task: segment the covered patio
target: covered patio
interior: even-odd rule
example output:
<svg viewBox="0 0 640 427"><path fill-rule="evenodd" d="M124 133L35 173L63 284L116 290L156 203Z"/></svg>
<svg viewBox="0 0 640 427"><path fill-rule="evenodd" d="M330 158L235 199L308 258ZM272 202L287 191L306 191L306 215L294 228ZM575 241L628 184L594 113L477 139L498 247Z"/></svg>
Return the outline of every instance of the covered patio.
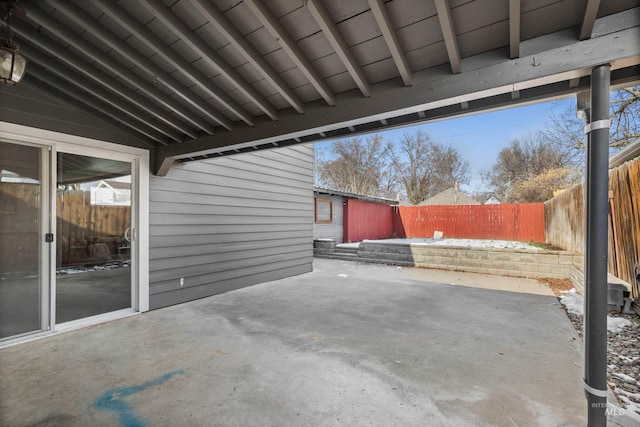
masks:
<svg viewBox="0 0 640 427"><path fill-rule="evenodd" d="M637 84L640 74L640 10L637 0L496 1L492 0L362 0L345 2L330 0L244 0L32 1L0 0L1 28L9 34L8 85L0 85L0 143L36 155L26 166L38 169L43 194L60 190L55 152L125 162L135 174L131 290L127 313L142 312L310 270L312 261L312 224L304 222L312 199L310 153L301 145L582 93L580 110L587 121L588 145L586 194L586 347L583 377L590 425L604 425L606 401L606 291L607 175L610 89ZM56 333L56 284L51 261L56 255L55 201L52 197L30 210L40 217L41 229L35 230L31 257L41 284L32 300L34 321L24 333ZM287 211L297 213L297 235L274 249L249 256L241 249L231 261L225 258L227 241L220 245L216 235L272 231ZM250 216L247 211L273 201L256 198L248 207L230 199L254 190L246 171L272 179L265 193L299 198L292 210L270 205L268 223ZM132 337L123 332L131 347L122 347L132 360L151 361L174 350L161 347L169 325ZM56 396L74 388L60 386L78 375L65 353L60 370L50 369L17 383L5 375L1 387L34 386L28 399L35 399L44 378L52 379ZM130 322L141 324L173 314L172 309L59 337L78 352L89 340L100 340L100 333ZM134 362L125 374L140 382L130 386L107 380L100 391L126 392L170 373L180 358L173 358L165 370L144 373ZM200 206L202 192L216 199L224 191L209 182L230 181L229 210ZM171 246L187 227L194 236L211 229L208 241ZM202 325L185 318L180 326L191 342L199 342ZM224 223L210 213L222 210L227 218L251 217L252 224ZM126 365L96 354L107 372L124 369ZM28 61L24 77L18 73L13 60L18 50ZM45 346L42 355L53 357L49 341L25 345L26 350ZM2 404L18 411L11 391L2 394ZM234 163L238 153L256 157L240 165ZM283 147L291 150L266 161L262 158ZM262 301L258 300L241 309L260 312ZM577 370L561 384L571 385L582 376ZM207 357L186 350L173 356ZM115 398L120 409L133 410L130 404ZM228 271L210 267L216 262L227 263ZM189 254L189 266L173 255ZM3 359L22 350L10 349L2 352ZM20 169L13 164L2 168L14 174ZM140 342L147 344L142 352L132 352ZM242 416L264 417L259 410ZM12 376L23 371L10 365ZM68 368L71 377L58 378ZM13 232L10 220L3 231ZM12 361L19 365L26 359L18 357ZM344 322L334 327L345 331Z"/></svg>
<svg viewBox="0 0 640 427"><path fill-rule="evenodd" d="M585 425L584 394L580 381L581 366L580 341L552 291L534 280L317 259L312 273L267 283L40 340L3 349L0 366L0 424L16 426L30 425L223 425L228 426L275 425L430 425L434 426L523 425Z"/></svg>

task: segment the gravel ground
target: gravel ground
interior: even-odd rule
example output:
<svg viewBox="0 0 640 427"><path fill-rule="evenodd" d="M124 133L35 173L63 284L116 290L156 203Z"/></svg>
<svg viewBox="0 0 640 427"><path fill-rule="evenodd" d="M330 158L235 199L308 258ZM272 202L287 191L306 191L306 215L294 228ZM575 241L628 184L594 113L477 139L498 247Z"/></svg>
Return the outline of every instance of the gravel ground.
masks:
<svg viewBox="0 0 640 427"><path fill-rule="evenodd" d="M636 314L628 315L617 312L609 312L608 323L626 323L622 318L628 321L627 326L616 328L616 332L608 331L608 385L613 391L621 406L640 415L640 344L638 340L638 335L640 331L640 317ZM574 326L581 339L583 339L583 315L574 312L575 307L570 308L572 306L562 299L575 291L570 280L566 279L539 279L553 290L555 295L559 298L568 317Z"/></svg>
<svg viewBox="0 0 640 427"><path fill-rule="evenodd" d="M608 383L623 408L631 410L640 415L640 359L640 345L638 341L638 334L640 330L640 318L637 314L627 315L617 312L610 312L609 316L615 318L622 318L630 321L630 325L622 328L617 332L608 332ZM583 316L570 313L563 304L568 316L581 338L583 338Z"/></svg>

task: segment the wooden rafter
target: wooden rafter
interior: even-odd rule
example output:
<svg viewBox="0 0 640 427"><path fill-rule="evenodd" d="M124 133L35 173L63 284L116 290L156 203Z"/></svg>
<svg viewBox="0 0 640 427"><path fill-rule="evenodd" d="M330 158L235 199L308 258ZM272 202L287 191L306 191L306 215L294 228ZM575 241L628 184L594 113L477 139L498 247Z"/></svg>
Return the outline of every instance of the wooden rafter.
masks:
<svg viewBox="0 0 640 427"><path fill-rule="evenodd" d="M99 22L95 22L90 16L79 8L69 3L58 0L48 0L60 12L98 39L111 47L130 61L137 67L146 72L157 82L162 84L172 91L192 109L230 130L233 128L230 120L220 113L212 109L210 105L190 90L184 90L183 84L155 63L151 61L129 44L124 42L111 31ZM213 130L210 126L206 126L201 129L208 133L212 134Z"/></svg>
<svg viewBox="0 0 640 427"><path fill-rule="evenodd" d="M335 105L336 102L335 95L326 82L305 56L302 51L282 25L264 3L260 0L245 0L244 2L270 33L289 57L300 70L310 83L329 105Z"/></svg>
<svg viewBox="0 0 640 427"><path fill-rule="evenodd" d="M252 126L255 122L254 117L243 107L231 97L217 86L201 72L158 37L153 34L149 29L138 21L121 7L114 2L98 0L92 0L93 4L116 21L123 27L132 33L135 37L167 62L171 64L185 76L228 109L232 113L247 124Z"/></svg>
<svg viewBox="0 0 640 427"><path fill-rule="evenodd" d="M579 36L579 40L585 40L591 38L591 35L597 15L601 0L588 0L585 8L583 17L581 22Z"/></svg>
<svg viewBox="0 0 640 427"><path fill-rule="evenodd" d="M258 71L283 97L294 109L300 113L304 113L304 104L292 89L255 48L237 29L225 16L219 9L208 0L194 0L193 5L215 25L216 29L222 33L229 43L249 61Z"/></svg>
<svg viewBox="0 0 640 427"><path fill-rule="evenodd" d="M192 117L194 113L188 112L179 102L165 94L152 84L121 64L114 61L112 57L98 50L84 39L79 37L58 22L47 15L34 5L24 3L23 7L27 10L29 19L44 27L79 51L85 56L94 60L107 69L120 76L121 80L137 88L148 97L156 101L165 108L169 109L194 126L200 128L205 127L212 135L213 127L202 120ZM180 126L181 130L194 139L198 137L198 133L188 127ZM141 102L149 104L149 99ZM127 86L127 91L132 92L131 88ZM165 110L161 115L168 115Z"/></svg>
<svg viewBox="0 0 640 427"><path fill-rule="evenodd" d="M461 72L461 57L455 32L450 8L447 0L434 0L440 24L453 75Z"/></svg>
<svg viewBox="0 0 640 427"><path fill-rule="evenodd" d="M368 0L371 10L382 33L384 39L390 51L395 64L406 87L412 85L412 80L411 71L406 58L400 45L397 34L391 24L391 21L383 0Z"/></svg>
<svg viewBox="0 0 640 427"><path fill-rule="evenodd" d="M521 0L509 0L509 28L510 50L510 58L513 59L520 57L520 44L521 4Z"/></svg>
<svg viewBox="0 0 640 427"><path fill-rule="evenodd" d="M276 121L278 115L273 105L248 82L211 47L187 25L169 8L160 0L143 0L154 15L158 19L180 38L187 45L195 52L202 56L203 60L213 67L266 114L272 119Z"/></svg>
<svg viewBox="0 0 640 427"><path fill-rule="evenodd" d="M323 3L319 0L306 0L306 6L316 22L320 27L331 45L364 96L368 98L371 94L371 88L361 68L358 64L353 54Z"/></svg>

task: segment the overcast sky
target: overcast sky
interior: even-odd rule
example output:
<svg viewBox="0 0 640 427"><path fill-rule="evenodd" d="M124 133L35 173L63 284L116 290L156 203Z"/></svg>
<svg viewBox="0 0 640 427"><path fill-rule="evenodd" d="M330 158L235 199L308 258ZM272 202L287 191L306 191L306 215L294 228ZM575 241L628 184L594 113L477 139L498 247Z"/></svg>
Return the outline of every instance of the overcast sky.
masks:
<svg viewBox="0 0 640 427"><path fill-rule="evenodd" d="M528 137L548 125L549 118L553 112L562 112L575 103L575 96L565 99L513 108L487 113L476 114L464 117L445 120L382 132L378 132L387 141L397 141L406 133L412 133L422 131L429 134L433 140L456 147L464 159L469 161L471 165L471 184L461 188L468 193L483 189L480 177L480 171L490 168L496 162L499 151L510 144L515 139ZM316 150L328 149L331 145L331 141L316 143Z"/></svg>

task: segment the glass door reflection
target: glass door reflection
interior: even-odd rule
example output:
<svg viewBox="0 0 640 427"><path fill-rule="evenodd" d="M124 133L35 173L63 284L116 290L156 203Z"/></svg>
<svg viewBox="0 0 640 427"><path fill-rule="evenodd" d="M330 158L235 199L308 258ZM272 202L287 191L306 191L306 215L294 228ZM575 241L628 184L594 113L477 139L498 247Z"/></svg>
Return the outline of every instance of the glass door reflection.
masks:
<svg viewBox="0 0 640 427"><path fill-rule="evenodd" d="M57 156L56 224L56 323L58 324L131 307L131 163L59 152Z"/></svg>
<svg viewBox="0 0 640 427"><path fill-rule="evenodd" d="M42 180L43 173L42 158L42 149L37 147L0 142L0 339L11 337L37 331L48 327L48 323L43 324L43 304L43 290L44 282L42 267L42 249L44 234L42 222L43 214L42 198L44 194Z"/></svg>

